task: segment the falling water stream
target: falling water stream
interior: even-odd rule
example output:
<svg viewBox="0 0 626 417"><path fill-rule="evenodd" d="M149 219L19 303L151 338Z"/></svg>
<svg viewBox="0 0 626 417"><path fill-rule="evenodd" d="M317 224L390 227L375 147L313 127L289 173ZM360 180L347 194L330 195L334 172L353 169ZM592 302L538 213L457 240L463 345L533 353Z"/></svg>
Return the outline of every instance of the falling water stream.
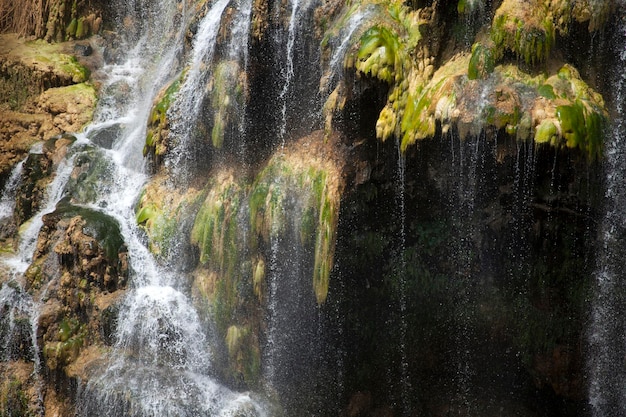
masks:
<svg viewBox="0 0 626 417"><path fill-rule="evenodd" d="M624 179L626 175L626 74L623 69L626 64L626 23L622 17L611 39L617 61L612 71L613 100L615 104L615 116L609 131L606 149L606 161L605 174L606 178L605 213L600 232L600 245L595 280L595 291L591 314L591 322L589 330L589 399L593 417L618 416L626 415L626 369L624 365L626 354L626 319L625 315L626 301L624 293L624 258L626 254L624 243L626 236L626 194L624 186ZM623 11L626 5L620 1L620 6Z"/></svg>
<svg viewBox="0 0 626 417"><path fill-rule="evenodd" d="M416 400L411 397L411 379L409 373L409 367L407 355L407 333L408 329L407 312L407 284L406 239L406 200L405 196L406 178L406 158L401 150L399 140L397 144L398 152L398 158L397 189L396 196L399 215L400 228L399 235L399 252L400 262L398 274L399 284L398 293L399 315L400 321L399 326L400 332L399 337L400 361L401 390L402 416L411 416L411 402Z"/></svg>

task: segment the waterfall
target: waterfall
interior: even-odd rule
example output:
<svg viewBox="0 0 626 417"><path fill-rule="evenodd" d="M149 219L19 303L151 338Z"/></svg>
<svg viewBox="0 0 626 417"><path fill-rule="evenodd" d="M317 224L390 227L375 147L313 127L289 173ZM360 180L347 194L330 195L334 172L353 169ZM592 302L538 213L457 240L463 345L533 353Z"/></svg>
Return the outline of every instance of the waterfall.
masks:
<svg viewBox="0 0 626 417"><path fill-rule="evenodd" d="M607 135L605 176L606 186L605 200L606 208L600 231L600 243L595 280L595 292L592 304L589 338L588 366L589 376L589 400L593 417L626 415L626 369L623 364L626 353L626 298L624 294L624 257L626 253L624 242L626 235L626 190L623 185L626 174L626 102L626 75L623 70L626 63L626 23L623 18L618 20L617 30L612 34L611 45L614 55L618 58L610 73L615 109L615 115ZM622 1L619 7L623 10L625 6Z"/></svg>
<svg viewBox="0 0 626 417"><path fill-rule="evenodd" d="M185 27L185 19L176 18L181 22L174 33L167 34L171 42L163 46L164 50L146 56L142 51L146 46L143 42L120 68L133 67L133 71L125 71L129 84L141 86L133 91L132 107L122 113L131 113L133 119L129 121L123 116L125 124L130 125L116 140L112 150L103 152L103 157L109 158L113 166L111 173L114 180L99 189L100 195L88 206L96 210L100 210L116 219L126 240L131 270L131 288L119 308L118 325L108 365L90 379L80 396L78 414L82 416L95 415L171 416L194 415L228 416L234 413L249 416L264 416L262 408L246 394L235 393L222 386L211 377L211 339L206 333L193 306L184 291L184 279L166 267L158 264L145 246L136 225L134 207L146 178L141 169L142 154L140 150L144 140L149 109L156 93L172 76ZM199 97L194 92L205 78L201 66L210 59L222 12L230 0L220 0L207 14L201 23L197 39L193 49L189 72L180 97L186 99L178 104L189 111L179 127L188 132L198 110ZM154 5L150 16L162 14L171 18L175 15L176 3L168 2L162 5ZM98 114L105 115L117 113L102 108ZM158 20L150 23L150 27L163 23Z"/></svg>
<svg viewBox="0 0 626 417"><path fill-rule="evenodd" d="M294 76L294 47L296 35L297 21L298 23L299 0L291 0L291 13L288 30L288 39L286 45L286 67L282 70L283 86L279 95L279 101L282 103L279 136L282 142L284 148L287 120L287 95L289 92L292 79Z"/></svg>
<svg viewBox="0 0 626 417"><path fill-rule="evenodd" d="M56 169L53 180L47 188L43 208L36 213L20 235L20 244L16 256L5 261L19 278L31 262L44 215L55 210L60 200L73 191L68 181L80 155L90 155L105 167L105 175L93 185L95 196L88 198L77 198L72 203L101 213L117 221L127 248L131 273L129 288L120 304L113 345L104 365L93 371L89 379L79 390L76 408L78 416L191 416L195 415L264 417L263 407L247 393L235 393L214 380L211 353L213 342L193 307L185 288L186 280L156 261L148 249L136 224L134 207L147 180L142 152L150 109L157 92L181 70L179 60L189 17L183 3L164 0L157 2L131 2L126 10L137 32L126 37L130 42L114 62L107 62L98 75L102 80L102 95L93 122L84 132L76 133L77 140ZM203 81L202 63L210 59L222 13L230 0L221 0L215 4L200 24L198 39L192 52L191 67L183 93L196 88ZM27 315L31 324L27 330L33 349L37 346L38 303L21 295L24 291L10 283L1 287L0 302L11 318L2 322L3 340L14 340L13 334L21 330L14 315ZM192 123L198 108L195 94L182 94L193 101L184 103L190 114L182 123ZM101 133L109 129L115 137L99 149ZM11 356L16 347L7 344L1 350ZM244 20L250 17L250 7L245 5ZM7 187L9 192L15 184L12 177ZM37 351L28 354L38 358Z"/></svg>
<svg viewBox="0 0 626 417"><path fill-rule="evenodd" d="M211 73L214 51L222 15L231 0L220 0L212 4L200 23L192 48L192 54L189 60L183 82L170 111L173 116L171 131L174 135L175 146L170 155L167 162L168 166L179 176L185 177L188 173L190 159L193 160L192 147L194 136L193 132L205 98L208 80Z"/></svg>

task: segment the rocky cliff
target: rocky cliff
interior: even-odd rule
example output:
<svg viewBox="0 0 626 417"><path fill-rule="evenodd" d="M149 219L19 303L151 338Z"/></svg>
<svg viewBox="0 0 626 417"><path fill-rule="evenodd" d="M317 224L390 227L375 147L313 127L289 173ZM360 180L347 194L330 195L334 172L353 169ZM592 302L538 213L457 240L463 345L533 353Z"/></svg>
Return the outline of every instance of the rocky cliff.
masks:
<svg viewBox="0 0 626 417"><path fill-rule="evenodd" d="M191 63L202 19L211 12L211 2L178 2L176 19L189 18L175 76L161 86L144 123L143 156L150 175L135 206L135 220L149 249L158 262L178 270L204 324L215 332L214 373L232 389L264 391L288 415L396 416L405 415L586 415L585 336L603 191L602 168L606 130L616 112L611 87L602 75L603 62L612 60L605 37L624 16L613 2L575 1L327 1L303 7L304 28L293 25L295 4L254 0L244 62L232 57L236 5L226 5L217 32L215 54L204 65L197 115L190 123L180 99L196 70ZM11 213L0 213L0 248L7 256L18 252L33 215L45 205L45 190L70 160L65 196L42 219L34 255L22 277L0 269L0 333L1 415L75 415L78 393L105 363L115 339L118 311L133 272L119 221L90 206L94 184L105 181L109 171L98 155L111 147L119 125L74 146L76 135L93 119L100 98L124 97L129 87L122 82L102 91L103 64L118 60L121 43L144 29L137 14L95 2L51 2L46 11L28 19L0 1L1 29L14 32L0 36L0 188L15 195ZM39 311L33 315L19 300L37 300ZM281 84L282 69L290 67L293 77ZM8 187L15 172L21 177L15 190ZM292 42L293 56L281 49Z"/></svg>

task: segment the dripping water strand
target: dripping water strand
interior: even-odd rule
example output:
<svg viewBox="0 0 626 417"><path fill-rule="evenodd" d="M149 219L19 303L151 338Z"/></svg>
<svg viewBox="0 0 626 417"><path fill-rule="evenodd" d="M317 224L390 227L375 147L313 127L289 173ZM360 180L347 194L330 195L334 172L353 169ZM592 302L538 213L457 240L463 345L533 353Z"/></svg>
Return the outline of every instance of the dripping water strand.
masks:
<svg viewBox="0 0 626 417"><path fill-rule="evenodd" d="M397 143L398 157L397 192L396 194L397 204L400 216L399 251L400 260L399 281L399 298L400 320L400 364L401 388L402 414L406 417L411 416L411 382L409 374L409 367L407 355L407 334L408 330L407 309L407 283L406 242L406 198L405 194L406 180L406 157L402 151L398 139Z"/></svg>
<svg viewBox="0 0 626 417"><path fill-rule="evenodd" d="M36 248L37 238L40 230L43 225L43 216L54 211L57 203L63 196L65 192L65 187L69 179L73 166L74 154L68 159L60 162L55 175L53 179L46 189L45 197L43 207L28 221L28 225L20 235L20 240L18 250L15 256L6 260L7 265L15 272L20 274L24 273L32 260Z"/></svg>
<svg viewBox="0 0 626 417"><path fill-rule="evenodd" d="M281 141L281 146L284 150L285 144L285 139L287 124L286 116L287 114L287 99L290 88L291 82L294 76L294 47L296 38L297 20L299 8L299 0L292 0L291 7L291 13L288 30L288 36L286 48L286 65L282 74L284 80L282 88L279 95L279 100L282 104L281 111L281 116L279 133L279 137Z"/></svg>
<svg viewBox="0 0 626 417"><path fill-rule="evenodd" d="M265 379L270 384L270 389L276 378L276 351L278 347L276 341L277 334L278 330L277 326L278 280L279 270L278 263L280 247L280 238L278 233L275 233L275 229L279 227L277 219L273 218L270 233L270 251L269 274L268 297L267 295L268 314L267 318L268 326L266 346L265 371Z"/></svg>
<svg viewBox="0 0 626 417"><path fill-rule="evenodd" d="M252 0L240 0L237 9L237 16L231 36L229 58L239 61L240 69L246 75L248 71L249 57L248 41L251 22L252 4ZM246 153L246 120L245 116L246 110L246 102L244 99L243 102L236 110L238 117L237 127L239 135L239 146L238 150L240 159L244 162ZM242 78L245 85L241 86L243 91L248 90L247 81L247 76Z"/></svg>

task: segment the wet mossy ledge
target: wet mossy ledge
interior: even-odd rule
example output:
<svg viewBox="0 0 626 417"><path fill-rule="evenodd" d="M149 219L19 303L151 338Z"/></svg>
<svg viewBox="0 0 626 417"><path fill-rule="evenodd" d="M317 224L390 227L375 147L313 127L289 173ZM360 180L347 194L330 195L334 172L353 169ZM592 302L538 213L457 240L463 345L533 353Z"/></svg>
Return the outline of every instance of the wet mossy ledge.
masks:
<svg viewBox="0 0 626 417"><path fill-rule="evenodd" d="M225 374L232 381L244 381L247 386L256 386L260 377L260 351L259 338L265 328L263 311L267 308L269 279L273 279L269 261L273 242L288 240L300 248L310 261L310 296L314 303L322 304L326 301L333 262L340 201L344 183L342 146L336 136L325 141L321 130L279 149L251 176L235 175L242 170L230 166L213 168L204 186L180 191L170 188L166 177L159 174L145 187L136 210L136 220L147 232L150 250L165 261L171 254L172 245L182 237L174 234L181 229L196 252L192 276L192 287L198 308L214 321L228 364ZM184 219L194 219L191 225L183 226Z"/></svg>
<svg viewBox="0 0 626 417"><path fill-rule="evenodd" d="M478 32L469 51L459 47L442 51L434 49L433 36L446 37L438 25L441 8L413 9L402 2L365 0L345 7L328 27L322 45L326 71L321 81L321 90L327 96L324 111L327 132L333 130L333 120L339 116L349 101L357 99L349 75L356 75L356 83L364 85L378 84L387 89L387 99L378 116L375 132L377 138L384 141L393 137L398 140L403 151L423 139L433 138L453 130L463 138L483 132L499 132L523 141L534 141L537 145L580 150L593 161L602 155L602 137L608 114L603 97L585 82L578 71L570 64L562 61L555 51L557 39L567 39L572 23L586 24L590 32L598 30L605 24L614 6L607 2L600 5L590 1L577 2L574 8L567 2L534 0L529 3L518 0L504 0L495 11L489 28ZM459 19L472 4L459 2Z"/></svg>
<svg viewBox="0 0 626 417"><path fill-rule="evenodd" d="M9 172L23 158L34 144L63 134L79 132L92 120L98 97L97 85L91 80L91 69L86 65L97 65L98 58L94 57L87 62L73 55L73 49L76 44L72 42L50 44L42 40L25 40L14 34L0 34L0 111L2 115L0 126L0 184L4 183Z"/></svg>

